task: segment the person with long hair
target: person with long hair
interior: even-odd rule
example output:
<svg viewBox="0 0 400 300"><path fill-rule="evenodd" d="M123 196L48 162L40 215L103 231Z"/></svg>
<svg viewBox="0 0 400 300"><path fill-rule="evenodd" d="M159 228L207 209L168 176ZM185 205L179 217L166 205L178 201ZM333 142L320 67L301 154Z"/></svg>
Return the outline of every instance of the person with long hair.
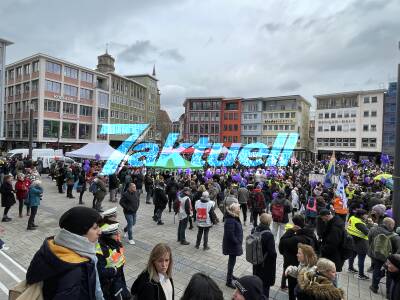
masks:
<svg viewBox="0 0 400 300"><path fill-rule="evenodd" d="M131 294L138 299L155 300L173 300L175 296L172 275L173 261L171 248L167 244L159 243L152 250L146 268L137 278L134 282L131 288Z"/></svg>
<svg viewBox="0 0 400 300"><path fill-rule="evenodd" d="M11 207L12 206L16 203L14 194L15 192L12 185L11 180L12 182L12 177L11 175L8 175L4 176L3 182L0 189L1 195L1 203L3 208L4 206L4 211L3 215L2 222L8 222L12 220L13 219L8 216L8 213Z"/></svg>
<svg viewBox="0 0 400 300"><path fill-rule="evenodd" d="M185 290L183 295L180 300L224 300L223 294L219 287L209 276L202 273L195 273L192 277Z"/></svg>
<svg viewBox="0 0 400 300"><path fill-rule="evenodd" d="M23 210L24 202L27 198L28 196L29 187L31 183L31 181L26 177L25 177L23 173L18 173L17 176L17 181L15 184L16 197L19 202L19 217L22 218L23 216ZM29 210L27 210L28 214Z"/></svg>

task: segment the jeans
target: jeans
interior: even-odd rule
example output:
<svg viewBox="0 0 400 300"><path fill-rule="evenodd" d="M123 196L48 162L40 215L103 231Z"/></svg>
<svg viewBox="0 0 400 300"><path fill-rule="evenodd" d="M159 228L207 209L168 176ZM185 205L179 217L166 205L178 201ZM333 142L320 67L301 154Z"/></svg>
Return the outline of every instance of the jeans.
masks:
<svg viewBox="0 0 400 300"><path fill-rule="evenodd" d="M258 219L259 213L254 211L252 211L251 214L252 214L253 226L256 227L257 227L258 223Z"/></svg>
<svg viewBox="0 0 400 300"><path fill-rule="evenodd" d="M35 218L38 208L38 206L33 206L32 205L31 210L30 216L28 222L28 227L32 227L34 224Z"/></svg>
<svg viewBox="0 0 400 300"><path fill-rule="evenodd" d="M71 197L69 198L73 197L72 193L73 187L75 185L67 185L67 197Z"/></svg>
<svg viewBox="0 0 400 300"><path fill-rule="evenodd" d="M178 230L178 242L182 242L186 241L185 235L185 231L187 227L188 221L188 217L187 217L184 219L179 221Z"/></svg>
<svg viewBox="0 0 400 300"><path fill-rule="evenodd" d="M153 188L151 187L150 187L146 189L146 203L151 203L151 201L150 201L152 197L153 192Z"/></svg>
<svg viewBox="0 0 400 300"><path fill-rule="evenodd" d="M112 202L116 202L116 198L117 190L116 188L114 189L112 189L109 191L110 195L110 201Z"/></svg>
<svg viewBox="0 0 400 300"><path fill-rule="evenodd" d="M354 269L353 265L354 263L355 257L358 256L358 271L359 275L364 275L364 264L366 256L366 254L357 254L355 251L353 255L353 256L349 258L349 268Z"/></svg>
<svg viewBox="0 0 400 300"><path fill-rule="evenodd" d="M272 225L272 234L274 235L275 241L279 241L280 237L281 238L285 231L285 224L283 223L273 222Z"/></svg>
<svg viewBox="0 0 400 300"><path fill-rule="evenodd" d="M104 200L104 196L103 198L99 199L101 198L96 198L95 205L95 209L99 211L100 209L101 211L102 205L102 201Z"/></svg>
<svg viewBox="0 0 400 300"><path fill-rule="evenodd" d="M373 260L373 265L372 282L372 286L377 289L379 288L379 284L381 279L385 276L385 272L382 268L384 264L384 262L375 259L371 259ZM388 275L386 278L386 293L388 294L390 288L391 280L391 279Z"/></svg>
<svg viewBox="0 0 400 300"><path fill-rule="evenodd" d="M82 190L79 195L79 204L83 204L82 198L85 191L83 190Z"/></svg>
<svg viewBox="0 0 400 300"><path fill-rule="evenodd" d="M175 194L169 194L168 197L168 207L170 213L172 210L172 205L177 197L178 196L174 193Z"/></svg>
<svg viewBox="0 0 400 300"><path fill-rule="evenodd" d="M233 272L236 261L236 256L234 255L229 255L228 263L227 276L227 283L231 283L233 278Z"/></svg>
<svg viewBox="0 0 400 300"><path fill-rule="evenodd" d="M241 208L243 215L243 219L245 223L247 219L247 204L245 203L241 203L240 206L240 210Z"/></svg>
<svg viewBox="0 0 400 300"><path fill-rule="evenodd" d="M199 247L200 245L203 234L204 231L204 235L203 246L204 248L208 247L208 235L210 227L200 227L199 225L198 230L197 238L196 242L196 246Z"/></svg>
<svg viewBox="0 0 400 300"><path fill-rule="evenodd" d="M164 209L158 208L157 207L155 214L155 221L160 222L161 222L162 214L162 213Z"/></svg>
<svg viewBox="0 0 400 300"><path fill-rule="evenodd" d="M128 239L131 240L133 239L133 233L132 229L136 222L136 213L130 213L128 214L124 214L127 222L127 226L124 228L124 232L128 231Z"/></svg>

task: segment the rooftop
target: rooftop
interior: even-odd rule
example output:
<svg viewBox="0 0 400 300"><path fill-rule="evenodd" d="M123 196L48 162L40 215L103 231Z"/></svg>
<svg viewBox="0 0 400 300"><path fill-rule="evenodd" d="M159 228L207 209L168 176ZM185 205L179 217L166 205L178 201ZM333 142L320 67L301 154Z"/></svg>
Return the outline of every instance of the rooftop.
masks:
<svg viewBox="0 0 400 300"><path fill-rule="evenodd" d="M379 93L383 93L387 91L386 89L376 89L372 90L367 90L351 91L335 93L318 95L314 95L314 98L327 98L337 96L344 96L359 95L372 94Z"/></svg>
<svg viewBox="0 0 400 300"><path fill-rule="evenodd" d="M14 43L8 40L0 38L0 43L3 43L7 46L14 44Z"/></svg>

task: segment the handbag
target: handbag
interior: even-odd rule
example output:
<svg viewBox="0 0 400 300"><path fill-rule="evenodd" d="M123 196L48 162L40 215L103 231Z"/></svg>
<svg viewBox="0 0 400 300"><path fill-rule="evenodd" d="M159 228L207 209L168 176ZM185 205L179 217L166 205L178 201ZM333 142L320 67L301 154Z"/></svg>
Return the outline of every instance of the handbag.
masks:
<svg viewBox="0 0 400 300"><path fill-rule="evenodd" d="M43 286L43 282L40 282L29 285L27 284L26 280L24 280L9 290L9 300L43 300L43 292L42 290Z"/></svg>

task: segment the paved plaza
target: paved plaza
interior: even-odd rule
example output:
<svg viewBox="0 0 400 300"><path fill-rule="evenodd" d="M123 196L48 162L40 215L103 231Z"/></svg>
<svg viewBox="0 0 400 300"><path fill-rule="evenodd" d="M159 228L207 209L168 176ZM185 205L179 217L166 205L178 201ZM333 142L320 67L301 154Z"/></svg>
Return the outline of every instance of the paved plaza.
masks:
<svg viewBox="0 0 400 300"><path fill-rule="evenodd" d="M163 217L165 225L159 226L152 221L153 205L145 204L144 195L141 195L141 202L137 217L137 223L134 227L134 239L137 245L131 246L124 241L126 248L126 257L125 274L129 289L137 276L145 267L150 252L155 243L166 242L171 246L173 252L174 268L173 277L175 285L176 299L179 299L192 275L197 272L203 272L211 276L218 284L224 293L225 299L230 299L233 291L225 286L226 269L228 258L222 254L223 223L217 225L210 230L209 243L211 250L206 251L195 249L194 244L197 232L197 227L192 230L187 230L187 240L192 243L188 246L183 246L176 242L177 220L174 225L174 214L166 212ZM40 226L37 231L27 231L27 217L18 218L17 205L13 206L9 215L13 218L12 222L0 224L5 230L1 237L11 249L0 253L0 300L8 299L6 293L8 289L15 285L18 280L24 279L26 269L29 265L31 259L43 242L44 238L55 234L58 229L58 221L63 212L78 204L78 199L68 199L65 194L58 194L55 184L44 174L42 178L45 193L35 222ZM374 295L369 289L370 281L360 281L352 274L343 271L340 275L339 284L345 291L347 299L361 299L365 300L374 299L384 299L383 295ZM282 256L278 254L276 286L271 289L270 299L288 299L287 294L279 289L282 270ZM251 273L252 268L243 256L238 258L234 273L238 277ZM93 198L91 193L87 192L84 196L85 205L90 207ZM126 224L121 209L118 204L119 220L122 225ZM104 201L104 208L109 208L116 205L108 201L108 195ZM250 232L251 226L244 227L244 237ZM346 264L344 270L348 269ZM381 287L385 286L381 282Z"/></svg>

